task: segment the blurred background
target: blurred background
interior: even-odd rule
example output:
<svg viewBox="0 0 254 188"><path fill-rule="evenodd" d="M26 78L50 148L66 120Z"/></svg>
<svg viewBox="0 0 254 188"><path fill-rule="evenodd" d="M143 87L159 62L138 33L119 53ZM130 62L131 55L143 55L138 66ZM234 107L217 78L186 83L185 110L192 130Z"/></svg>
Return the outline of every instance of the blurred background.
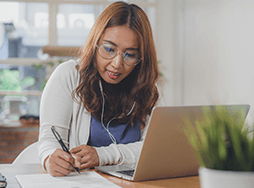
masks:
<svg viewBox="0 0 254 188"><path fill-rule="evenodd" d="M138 4L146 11L151 23L158 55L159 66L161 70L160 88L165 104L171 106L221 104L247 104L254 105L254 89L252 85L254 81L254 52L254 1L250 0L133 0L127 1ZM114 0L28 0L24 1L18 0L0 0L0 141L0 163L11 163L18 153L31 143L37 141L39 124L37 120L39 115L40 97L45 83L55 67L62 62L71 58L76 58L75 53L76 48L83 45L90 30L99 14ZM247 119L250 126L253 122L254 114L252 107ZM72 54L63 53L65 49L74 50ZM20 121L20 117L26 117L25 121ZM52 53L55 50L59 52Z"/></svg>

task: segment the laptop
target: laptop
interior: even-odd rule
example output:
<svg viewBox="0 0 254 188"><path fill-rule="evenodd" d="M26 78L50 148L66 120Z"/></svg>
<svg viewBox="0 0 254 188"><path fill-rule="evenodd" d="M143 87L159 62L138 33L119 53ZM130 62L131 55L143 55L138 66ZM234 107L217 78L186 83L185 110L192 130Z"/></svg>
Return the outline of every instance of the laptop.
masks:
<svg viewBox="0 0 254 188"><path fill-rule="evenodd" d="M102 172L125 179L133 181L153 180L156 179L171 178L188 176L197 175L199 166L195 157L194 151L182 129L185 124L185 119L188 117L193 124L196 120L202 120L204 116L203 111L203 106L179 106L177 107L155 107L152 112L147 131L143 144L141 152L138 159L137 164L119 165L109 165L96 167L96 169ZM247 116L250 106L248 105L222 105L229 110L245 110ZM214 109L211 105L209 109Z"/></svg>

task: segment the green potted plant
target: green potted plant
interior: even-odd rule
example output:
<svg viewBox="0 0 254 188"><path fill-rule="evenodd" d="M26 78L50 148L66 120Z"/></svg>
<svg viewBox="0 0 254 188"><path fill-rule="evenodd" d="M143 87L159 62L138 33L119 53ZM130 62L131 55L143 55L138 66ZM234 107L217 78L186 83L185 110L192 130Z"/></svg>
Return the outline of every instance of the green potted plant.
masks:
<svg viewBox="0 0 254 188"><path fill-rule="evenodd" d="M194 149L197 160L200 164L199 173L201 188L222 188L254 187L254 140L245 121L246 117L246 111L228 109L222 106L217 106L213 109L207 107L203 109L204 115L204 119L200 121L196 121L195 123L191 123L191 121L186 120L186 124L185 133L188 138L190 143Z"/></svg>

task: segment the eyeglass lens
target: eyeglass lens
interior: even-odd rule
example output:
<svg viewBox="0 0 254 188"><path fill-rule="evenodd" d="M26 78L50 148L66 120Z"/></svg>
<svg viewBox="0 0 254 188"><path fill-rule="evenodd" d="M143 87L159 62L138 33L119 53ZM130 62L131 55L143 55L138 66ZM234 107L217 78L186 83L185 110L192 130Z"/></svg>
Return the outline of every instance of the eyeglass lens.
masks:
<svg viewBox="0 0 254 188"><path fill-rule="evenodd" d="M99 55L106 59L111 59L115 57L117 55L118 51L115 45L114 45L107 43L103 43L98 47L98 51ZM136 50L128 50L123 53L123 59L126 64L134 65L138 63L139 63L140 59L140 53Z"/></svg>

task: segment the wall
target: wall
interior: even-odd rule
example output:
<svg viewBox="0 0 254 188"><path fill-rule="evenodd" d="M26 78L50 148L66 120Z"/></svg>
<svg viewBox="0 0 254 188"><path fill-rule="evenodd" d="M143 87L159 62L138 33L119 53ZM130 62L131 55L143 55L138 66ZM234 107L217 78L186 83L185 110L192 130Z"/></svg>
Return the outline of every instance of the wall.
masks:
<svg viewBox="0 0 254 188"><path fill-rule="evenodd" d="M212 104L223 104L246 103L254 106L254 73L253 75L254 66L254 1L250 0L185 0L183 13L184 19L184 36L184 64L183 68L184 78L183 103L187 105ZM253 109L250 112L250 119L254 118Z"/></svg>
<svg viewBox="0 0 254 188"><path fill-rule="evenodd" d="M29 145L37 141L38 139L39 126L37 124L35 125L31 124L29 125L24 125L17 127L6 127L0 126L0 164L12 163L22 150L23 150Z"/></svg>
<svg viewBox="0 0 254 188"><path fill-rule="evenodd" d="M177 28L179 31L179 22L176 22L180 19L181 13L179 10L181 6L181 1L169 0L158 0L158 10L156 15L157 19L156 38L156 47L158 58L160 62L160 70L163 75L163 87L162 92L165 105L175 105L181 103L180 91L181 83L181 79L178 78L181 77L181 63L180 63L177 55L180 48L180 36L178 31L177 33Z"/></svg>
<svg viewBox="0 0 254 188"><path fill-rule="evenodd" d="M196 105L219 104L232 104L245 103L254 106L254 87L252 86L254 82L254 14L254 0L158 0L158 6L159 10L157 14L158 20L156 42L158 55L158 59L161 60L161 70L164 75L163 86L163 94L165 105ZM252 122L254 118L254 110L251 108L247 121Z"/></svg>

